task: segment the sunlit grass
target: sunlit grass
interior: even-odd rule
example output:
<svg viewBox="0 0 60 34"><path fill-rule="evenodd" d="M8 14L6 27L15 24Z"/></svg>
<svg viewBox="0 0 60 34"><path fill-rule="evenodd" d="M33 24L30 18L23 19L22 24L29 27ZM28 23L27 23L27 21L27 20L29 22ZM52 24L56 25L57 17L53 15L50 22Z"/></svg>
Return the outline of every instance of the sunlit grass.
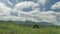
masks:
<svg viewBox="0 0 60 34"><path fill-rule="evenodd" d="M60 28L52 27L46 27L40 28L42 27L38 28L26 27L17 25L12 23L7 22L5 23L0 23L0 34L60 34Z"/></svg>

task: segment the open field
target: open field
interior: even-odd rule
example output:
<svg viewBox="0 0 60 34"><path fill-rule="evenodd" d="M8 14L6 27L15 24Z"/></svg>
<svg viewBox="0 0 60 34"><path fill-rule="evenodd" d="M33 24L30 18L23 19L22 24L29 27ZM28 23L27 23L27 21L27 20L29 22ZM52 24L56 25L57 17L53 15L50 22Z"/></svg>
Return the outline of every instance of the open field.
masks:
<svg viewBox="0 0 60 34"><path fill-rule="evenodd" d="M56 28L58 27L43 27L37 28L27 27L21 26L8 22L4 23L3 21L1 24L0 22L0 34L60 34L60 27Z"/></svg>

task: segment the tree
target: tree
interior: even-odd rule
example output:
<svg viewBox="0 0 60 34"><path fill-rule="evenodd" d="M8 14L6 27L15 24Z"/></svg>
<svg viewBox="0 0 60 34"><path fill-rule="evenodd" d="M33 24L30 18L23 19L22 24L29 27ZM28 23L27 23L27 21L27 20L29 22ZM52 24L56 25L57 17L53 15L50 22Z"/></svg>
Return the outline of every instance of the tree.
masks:
<svg viewBox="0 0 60 34"><path fill-rule="evenodd" d="M33 28L40 28L39 25L35 24L34 23Z"/></svg>

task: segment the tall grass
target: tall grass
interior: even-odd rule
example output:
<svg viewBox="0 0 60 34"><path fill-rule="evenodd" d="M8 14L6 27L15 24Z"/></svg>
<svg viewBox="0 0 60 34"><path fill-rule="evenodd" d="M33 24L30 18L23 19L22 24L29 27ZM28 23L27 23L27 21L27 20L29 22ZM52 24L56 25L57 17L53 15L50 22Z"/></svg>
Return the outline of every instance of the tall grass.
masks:
<svg viewBox="0 0 60 34"><path fill-rule="evenodd" d="M0 23L0 34L60 34L60 28L52 27L45 27L41 28L40 26L40 28L36 28L26 27L21 26L8 22L4 23Z"/></svg>

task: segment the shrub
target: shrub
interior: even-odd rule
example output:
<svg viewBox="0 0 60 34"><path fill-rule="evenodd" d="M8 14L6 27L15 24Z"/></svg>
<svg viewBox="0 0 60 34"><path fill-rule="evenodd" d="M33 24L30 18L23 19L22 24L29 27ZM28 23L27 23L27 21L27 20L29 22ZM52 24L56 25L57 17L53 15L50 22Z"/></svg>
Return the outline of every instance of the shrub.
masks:
<svg viewBox="0 0 60 34"><path fill-rule="evenodd" d="M34 24L33 27L34 28L40 28L39 25Z"/></svg>

